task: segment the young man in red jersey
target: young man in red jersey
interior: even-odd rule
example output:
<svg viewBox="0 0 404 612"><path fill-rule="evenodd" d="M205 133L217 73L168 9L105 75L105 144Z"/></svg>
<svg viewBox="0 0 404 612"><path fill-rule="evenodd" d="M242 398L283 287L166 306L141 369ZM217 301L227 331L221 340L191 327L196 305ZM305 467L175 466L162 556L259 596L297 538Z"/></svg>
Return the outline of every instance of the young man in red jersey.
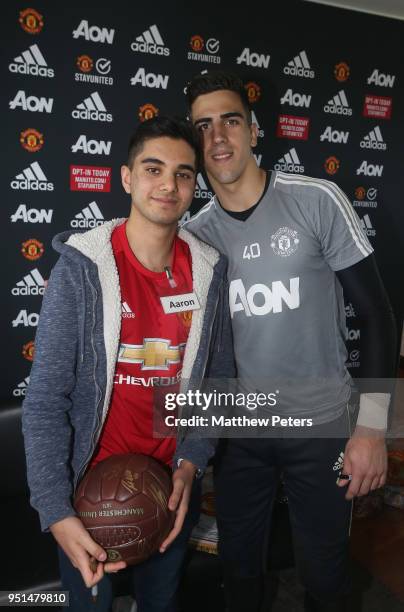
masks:
<svg viewBox="0 0 404 612"><path fill-rule="evenodd" d="M132 569L138 612L172 612L176 610L175 596L188 537L196 518L187 511L196 472L204 469L213 449L207 440L164 438L153 438L153 388L183 378L201 381L205 377L229 377L234 375L230 323L226 305L225 258L184 230L177 234L178 222L192 201L199 158L198 139L187 122L161 117L140 124L130 142L128 161L121 171L123 188L131 197L130 218L114 220L84 233L66 232L55 237L54 246L61 256L53 271L45 294L36 340L36 354L23 411L23 423L32 505L39 511L42 528L51 530L60 547L62 583L70 592L70 611L110 610L112 592L108 574L124 567L124 562L107 563L105 552L90 536L71 507L74 489L87 468L113 454L143 453L173 467L173 492L169 501L170 510L177 510L174 527L156 555ZM180 303L182 296L192 294L197 307L186 313L164 307L164 297L175 296ZM99 591L96 603L92 602L90 588L97 584ZM97 560L96 570L91 567L91 556Z"/></svg>

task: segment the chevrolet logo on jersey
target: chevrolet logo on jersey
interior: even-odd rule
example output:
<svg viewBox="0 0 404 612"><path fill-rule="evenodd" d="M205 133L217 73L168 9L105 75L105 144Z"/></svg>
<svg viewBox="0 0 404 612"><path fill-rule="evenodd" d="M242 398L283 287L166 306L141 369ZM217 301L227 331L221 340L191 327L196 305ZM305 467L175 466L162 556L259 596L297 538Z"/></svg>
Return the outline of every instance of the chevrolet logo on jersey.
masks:
<svg viewBox="0 0 404 612"><path fill-rule="evenodd" d="M170 340L155 338L145 338L143 345L125 344L121 344L119 349L118 362L135 363L141 364L141 370L168 370L170 365L180 363L186 344L182 343L176 346L170 346Z"/></svg>

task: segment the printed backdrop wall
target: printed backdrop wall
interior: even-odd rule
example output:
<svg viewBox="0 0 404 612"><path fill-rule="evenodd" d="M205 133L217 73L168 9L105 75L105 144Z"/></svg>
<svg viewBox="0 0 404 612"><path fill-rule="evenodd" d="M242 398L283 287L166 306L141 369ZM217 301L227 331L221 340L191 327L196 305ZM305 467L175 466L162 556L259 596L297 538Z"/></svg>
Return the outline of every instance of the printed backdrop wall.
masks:
<svg viewBox="0 0 404 612"><path fill-rule="evenodd" d="M182 2L124 3L116 4L36 2L32 4L13 2L2 8L2 116L1 241L3 252L1 336L3 340L3 380L0 390L3 403L24 396L34 352L34 338L44 289L56 256L51 246L52 235L63 230L91 228L111 218L128 214L129 202L120 185L119 167L125 160L128 138L137 124L158 113L185 114L184 86L192 74L211 68L233 69L244 76L260 138L255 153L260 166L333 180L341 186L353 203L375 252L401 330L404 295L402 267L404 210L404 113L403 22L302 2L286 0L265 19L258 3L238 9L207 2L196 6ZM355 376L360 372L360 325L353 302L346 302L349 366ZM209 200L212 192L204 174L198 175L193 211Z"/></svg>

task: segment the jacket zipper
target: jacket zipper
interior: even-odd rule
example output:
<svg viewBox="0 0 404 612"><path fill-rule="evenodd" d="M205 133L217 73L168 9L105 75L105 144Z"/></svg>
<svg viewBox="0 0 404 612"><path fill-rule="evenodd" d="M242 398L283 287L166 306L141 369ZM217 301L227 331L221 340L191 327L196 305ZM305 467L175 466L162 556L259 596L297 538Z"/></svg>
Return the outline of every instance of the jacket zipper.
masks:
<svg viewBox="0 0 404 612"><path fill-rule="evenodd" d="M97 289L92 283L89 277L88 271L86 268L85 272L87 280L91 288L93 295L93 305L92 320L93 322L91 332L91 345L93 350L94 358L93 379L97 395L96 408L95 408L97 420L96 425L93 431L91 439L90 452L80 467L74 480L73 487L75 491L77 485L89 462L94 451L98 434L100 422L101 420L99 414L99 406L102 395L100 388L97 382L96 376L95 374L98 362L97 353L94 343L94 335L93 335L95 324L95 309L98 296Z"/></svg>
<svg viewBox="0 0 404 612"><path fill-rule="evenodd" d="M209 338L208 349L206 352L206 356L202 371L201 382L203 379L205 374L206 368L207 363L209 355L209 350L212 332L212 330L214 323L218 305L219 301L219 292L223 283L223 279L219 285L219 289L211 321L209 329Z"/></svg>
<svg viewBox="0 0 404 612"><path fill-rule="evenodd" d="M209 357L209 350L212 331L213 326L217 310L219 299L219 292L218 293L215 304L212 318L211 319L208 336L209 339L208 344L208 349L206 352L206 357L203 365L202 372L200 378L200 383L203 379L205 374L207 362ZM180 443L183 439L181 436L181 428L177 433L177 447L179 441ZM219 290L224 282L222 280L219 286ZM177 416L181 416L181 412L180 414Z"/></svg>

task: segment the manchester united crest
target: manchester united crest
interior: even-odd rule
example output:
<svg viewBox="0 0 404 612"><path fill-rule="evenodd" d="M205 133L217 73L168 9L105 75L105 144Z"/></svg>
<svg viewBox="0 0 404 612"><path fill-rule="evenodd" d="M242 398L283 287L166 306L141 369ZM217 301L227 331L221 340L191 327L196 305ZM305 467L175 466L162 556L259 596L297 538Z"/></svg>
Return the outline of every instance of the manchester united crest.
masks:
<svg viewBox="0 0 404 612"><path fill-rule="evenodd" d="M329 156L326 160L324 164L325 171L329 174L332 175L336 174L338 171L340 166L340 162L339 159L334 156Z"/></svg>
<svg viewBox="0 0 404 612"><path fill-rule="evenodd" d="M34 9L28 7L27 9L20 11L19 22L24 31L30 34L38 34L42 29L44 24L43 20L43 16Z"/></svg>
<svg viewBox="0 0 404 612"><path fill-rule="evenodd" d="M36 260L40 258L44 252L44 245L39 241L35 239L30 239L22 243L21 252L25 258L32 261Z"/></svg>
<svg viewBox="0 0 404 612"><path fill-rule="evenodd" d="M148 120L158 115L159 114L159 110L154 105L150 103L147 103L139 107L139 109L138 116L141 122L147 121Z"/></svg>
<svg viewBox="0 0 404 612"><path fill-rule="evenodd" d="M29 342L23 345L22 353L23 357L29 361L33 361L34 357L35 349L34 341L29 341Z"/></svg>
<svg viewBox="0 0 404 612"><path fill-rule="evenodd" d="M190 41L190 45L193 51L196 52L201 52L204 46L204 40L201 36L197 35L192 36L192 37Z"/></svg>
<svg viewBox="0 0 404 612"><path fill-rule="evenodd" d="M297 231L291 229L287 227L280 227L271 237L271 246L275 254L282 257L286 257L291 255L295 253L298 247L300 241L298 235Z"/></svg>
<svg viewBox="0 0 404 612"><path fill-rule="evenodd" d="M334 69L334 75L337 80L337 81L342 82L346 81L349 78L350 74L350 69L347 63L345 62L341 62L337 64L336 65Z"/></svg>
<svg viewBox="0 0 404 612"><path fill-rule="evenodd" d="M76 64L77 66L82 72L87 73L91 71L93 67L93 61L91 57L87 55L82 55L77 57Z"/></svg>
<svg viewBox="0 0 404 612"><path fill-rule="evenodd" d="M44 139L42 134L35 129L31 128L25 130L20 133L20 143L24 149L30 152L35 152L39 151L42 147L44 143Z"/></svg>
<svg viewBox="0 0 404 612"><path fill-rule="evenodd" d="M247 92L249 102L251 103L255 103L256 102L260 99L261 95L261 89L260 87L257 83L253 82L249 82L244 85Z"/></svg>

